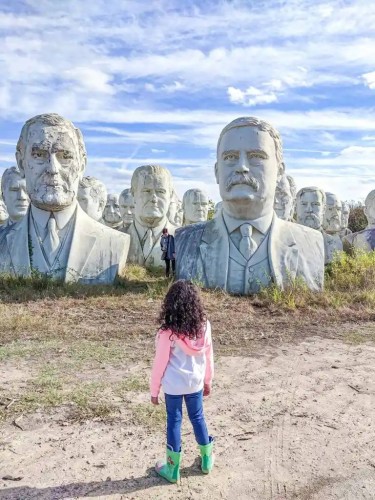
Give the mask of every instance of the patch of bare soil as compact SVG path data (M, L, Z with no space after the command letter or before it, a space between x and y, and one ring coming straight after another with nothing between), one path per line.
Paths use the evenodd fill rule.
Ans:
M272 325L272 317L265 327L259 314L237 337L226 335L217 324L215 340L217 362L214 392L204 403L210 432L215 436L216 464L211 476L203 476L199 470L198 451L186 415L183 427L182 483L171 486L153 472L154 462L163 455L165 445L164 422L154 418L152 426L145 425L145 415L130 418L126 406L131 403L127 400L117 403L123 411L118 412L113 420L90 419L76 424L66 420L66 408L59 407L50 413L40 410L15 421L21 425L18 427L9 419L0 428L0 499L51 499L101 498L109 499L363 500L375 499L375 348L373 342L374 325L345 323L323 326L317 318L309 331L309 322L288 323L288 316L278 317ZM123 369L145 377L145 362L140 359L152 350L153 335L141 336L139 359L119 362ZM6 369L1 371L0 386L21 386L25 361L6 360ZM108 369L112 370L113 381L118 380L112 369L90 366L90 375L105 378ZM147 404L149 397L146 389L134 395L139 403Z

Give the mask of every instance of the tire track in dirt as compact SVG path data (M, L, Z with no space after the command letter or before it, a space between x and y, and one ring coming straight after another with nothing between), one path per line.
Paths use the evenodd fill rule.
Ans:
M291 487L286 485L286 481L280 482L280 477L285 469L286 457L286 448L289 444L289 436L291 426L290 409L295 397L296 389L297 391L296 376L300 363L300 357L296 356L291 365L286 376L281 378L279 391L275 391L273 395L276 402L281 400L283 406L280 412L274 416L271 428L268 434L268 444L265 448L265 476L264 491L265 499L276 500L280 500L287 499L292 492L287 489ZM288 444L285 446L286 441Z

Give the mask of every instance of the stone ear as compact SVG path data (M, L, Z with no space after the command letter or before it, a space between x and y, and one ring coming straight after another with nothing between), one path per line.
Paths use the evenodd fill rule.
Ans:
M215 162L214 171L215 171L215 175L216 183L219 184L218 173L218 166L217 162Z
M25 177L25 174L22 160L21 153L18 151L16 151L15 155L18 168L23 178Z

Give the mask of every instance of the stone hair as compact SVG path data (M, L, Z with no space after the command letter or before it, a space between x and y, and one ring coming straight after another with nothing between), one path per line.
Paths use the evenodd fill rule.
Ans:
M285 171L285 166L283 160L283 150L281 138L279 133L272 125L265 121L255 117L241 117L234 120L225 126L221 133L219 137L217 148L217 156L218 154L219 145L225 133L234 128L243 127L254 127L261 131L267 132L270 135L274 142L277 162L278 162L279 169L280 173Z
M161 166L157 165L145 165L137 168L134 170L131 180L131 192L134 197L138 188L139 182L142 177L143 180L146 176L151 175L163 177L167 180L168 186L168 190L171 197L174 190L173 187L173 183L171 174L168 170Z
M107 197L107 190L105 186L101 181L94 177L90 176L85 176L87 177L83 177L78 186L83 189L90 188L90 193L93 198L97 197L103 205L106 201Z
M28 134L30 127L37 123L47 126L54 126L70 128L74 133L77 139L80 158L82 159L83 169L86 165L87 155L82 133L78 128L76 128L72 122L55 113L44 114L38 115L26 121L22 128L16 150L21 160L23 160L25 155L26 145L28 138Z
M119 196L119 200L125 198L125 197L131 195L129 196L133 196L130 188L127 188L125 189L121 192Z
M10 181L12 178L17 177L21 179L23 178L21 173L17 167L13 166L8 168L3 172L1 180L1 191L2 197L7 185Z
M315 186L310 186L302 188L298 191L296 197L298 200L304 193L309 192L318 192L321 194L322 198L323 204L326 205L326 195L325 191Z
M290 190L293 198L295 199L297 191L296 184L293 177L288 175L286 176L290 186Z
M367 207L371 204L375 202L375 189L371 191L370 191L366 197L365 202L365 207Z
M205 195L205 194L202 190L197 188L192 188L194 189L190 189L184 193L182 203L183 208L184 208L186 203L192 198L195 193L199 193Z

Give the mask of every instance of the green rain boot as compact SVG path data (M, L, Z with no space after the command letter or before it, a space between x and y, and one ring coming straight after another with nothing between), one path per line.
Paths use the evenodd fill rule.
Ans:
M155 469L157 473L171 483L175 483L180 480L180 470L181 452L175 452L171 450L167 446L166 453L166 462L156 462Z
M205 474L209 474L212 470L214 464L213 443L213 439L211 436L209 444L205 445L199 445L201 456L201 468L203 473Z

